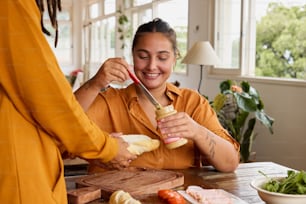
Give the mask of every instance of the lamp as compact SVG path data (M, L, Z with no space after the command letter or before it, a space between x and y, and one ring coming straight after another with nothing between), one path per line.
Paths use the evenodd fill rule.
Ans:
M203 68L205 65L215 65L220 63L220 61L214 50L208 41L199 41L198 43L197 41L187 53L185 57L183 58L182 63L189 64L195 64L200 65L201 70L200 75L200 79L198 87L198 91L200 94L200 89L202 80L202 76Z

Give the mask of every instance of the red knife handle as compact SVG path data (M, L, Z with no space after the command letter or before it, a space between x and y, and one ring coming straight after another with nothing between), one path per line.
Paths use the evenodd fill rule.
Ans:
M127 70L128 72L130 77L134 82L136 84L140 84L140 80L128 69Z

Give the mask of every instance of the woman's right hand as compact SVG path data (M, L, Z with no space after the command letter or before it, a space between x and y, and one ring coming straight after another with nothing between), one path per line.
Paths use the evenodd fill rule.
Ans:
M87 111L90 106L93 102L102 89L104 89L108 87L111 82L115 81L119 82L123 82L128 79L129 79L129 74L127 70L129 67L128 63L122 58L110 58L103 63L94 77L87 81L78 89L74 92L76 98L84 110L85 111Z
M101 162L99 159L91 160L88 161L93 164L102 168L110 170L117 169L123 169L129 167L129 165L133 160L137 158L137 155L135 155L131 153L127 150L128 144L128 143L124 141L121 137L114 136L114 138L116 138L118 142L118 152L116 156L110 161L106 163Z
M91 83L100 89L105 88L112 82L121 82L121 83L129 79L129 75L127 69L129 69L129 66L127 62L122 58L109 58L102 64L98 71L95 75L91 80Z

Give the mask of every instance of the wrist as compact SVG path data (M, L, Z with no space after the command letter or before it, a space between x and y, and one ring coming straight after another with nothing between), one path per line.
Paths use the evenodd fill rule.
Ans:
M107 90L107 89L111 87L112 86L108 85L105 87L100 89L100 92L103 92Z
M91 78L88 82L89 85L88 86L92 89L98 91L104 91L109 88L109 84L105 84L105 86L102 82L102 84L98 82L100 81L96 80L94 79L96 78Z

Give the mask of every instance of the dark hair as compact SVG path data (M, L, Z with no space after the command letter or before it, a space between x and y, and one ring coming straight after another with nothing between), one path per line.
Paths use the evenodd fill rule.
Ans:
M173 49L176 56L179 57L180 55L179 51L177 46L176 33L169 25L168 23L159 18L156 18L151 21L143 24L139 26L134 36L133 42L132 45L132 49L133 51L135 47L138 42L139 37L146 33L151 33L158 32L164 34L169 40L172 44Z
M58 29L57 14L57 10L61 11L61 0L46 0L46 1L48 12L52 27L55 29L55 40L54 44L56 48L57 45L58 37ZM41 22L41 26L43 33L44 33L49 36L51 36L51 33L44 27L43 20L43 15L45 6L44 5L44 0L35 0L40 12Z

